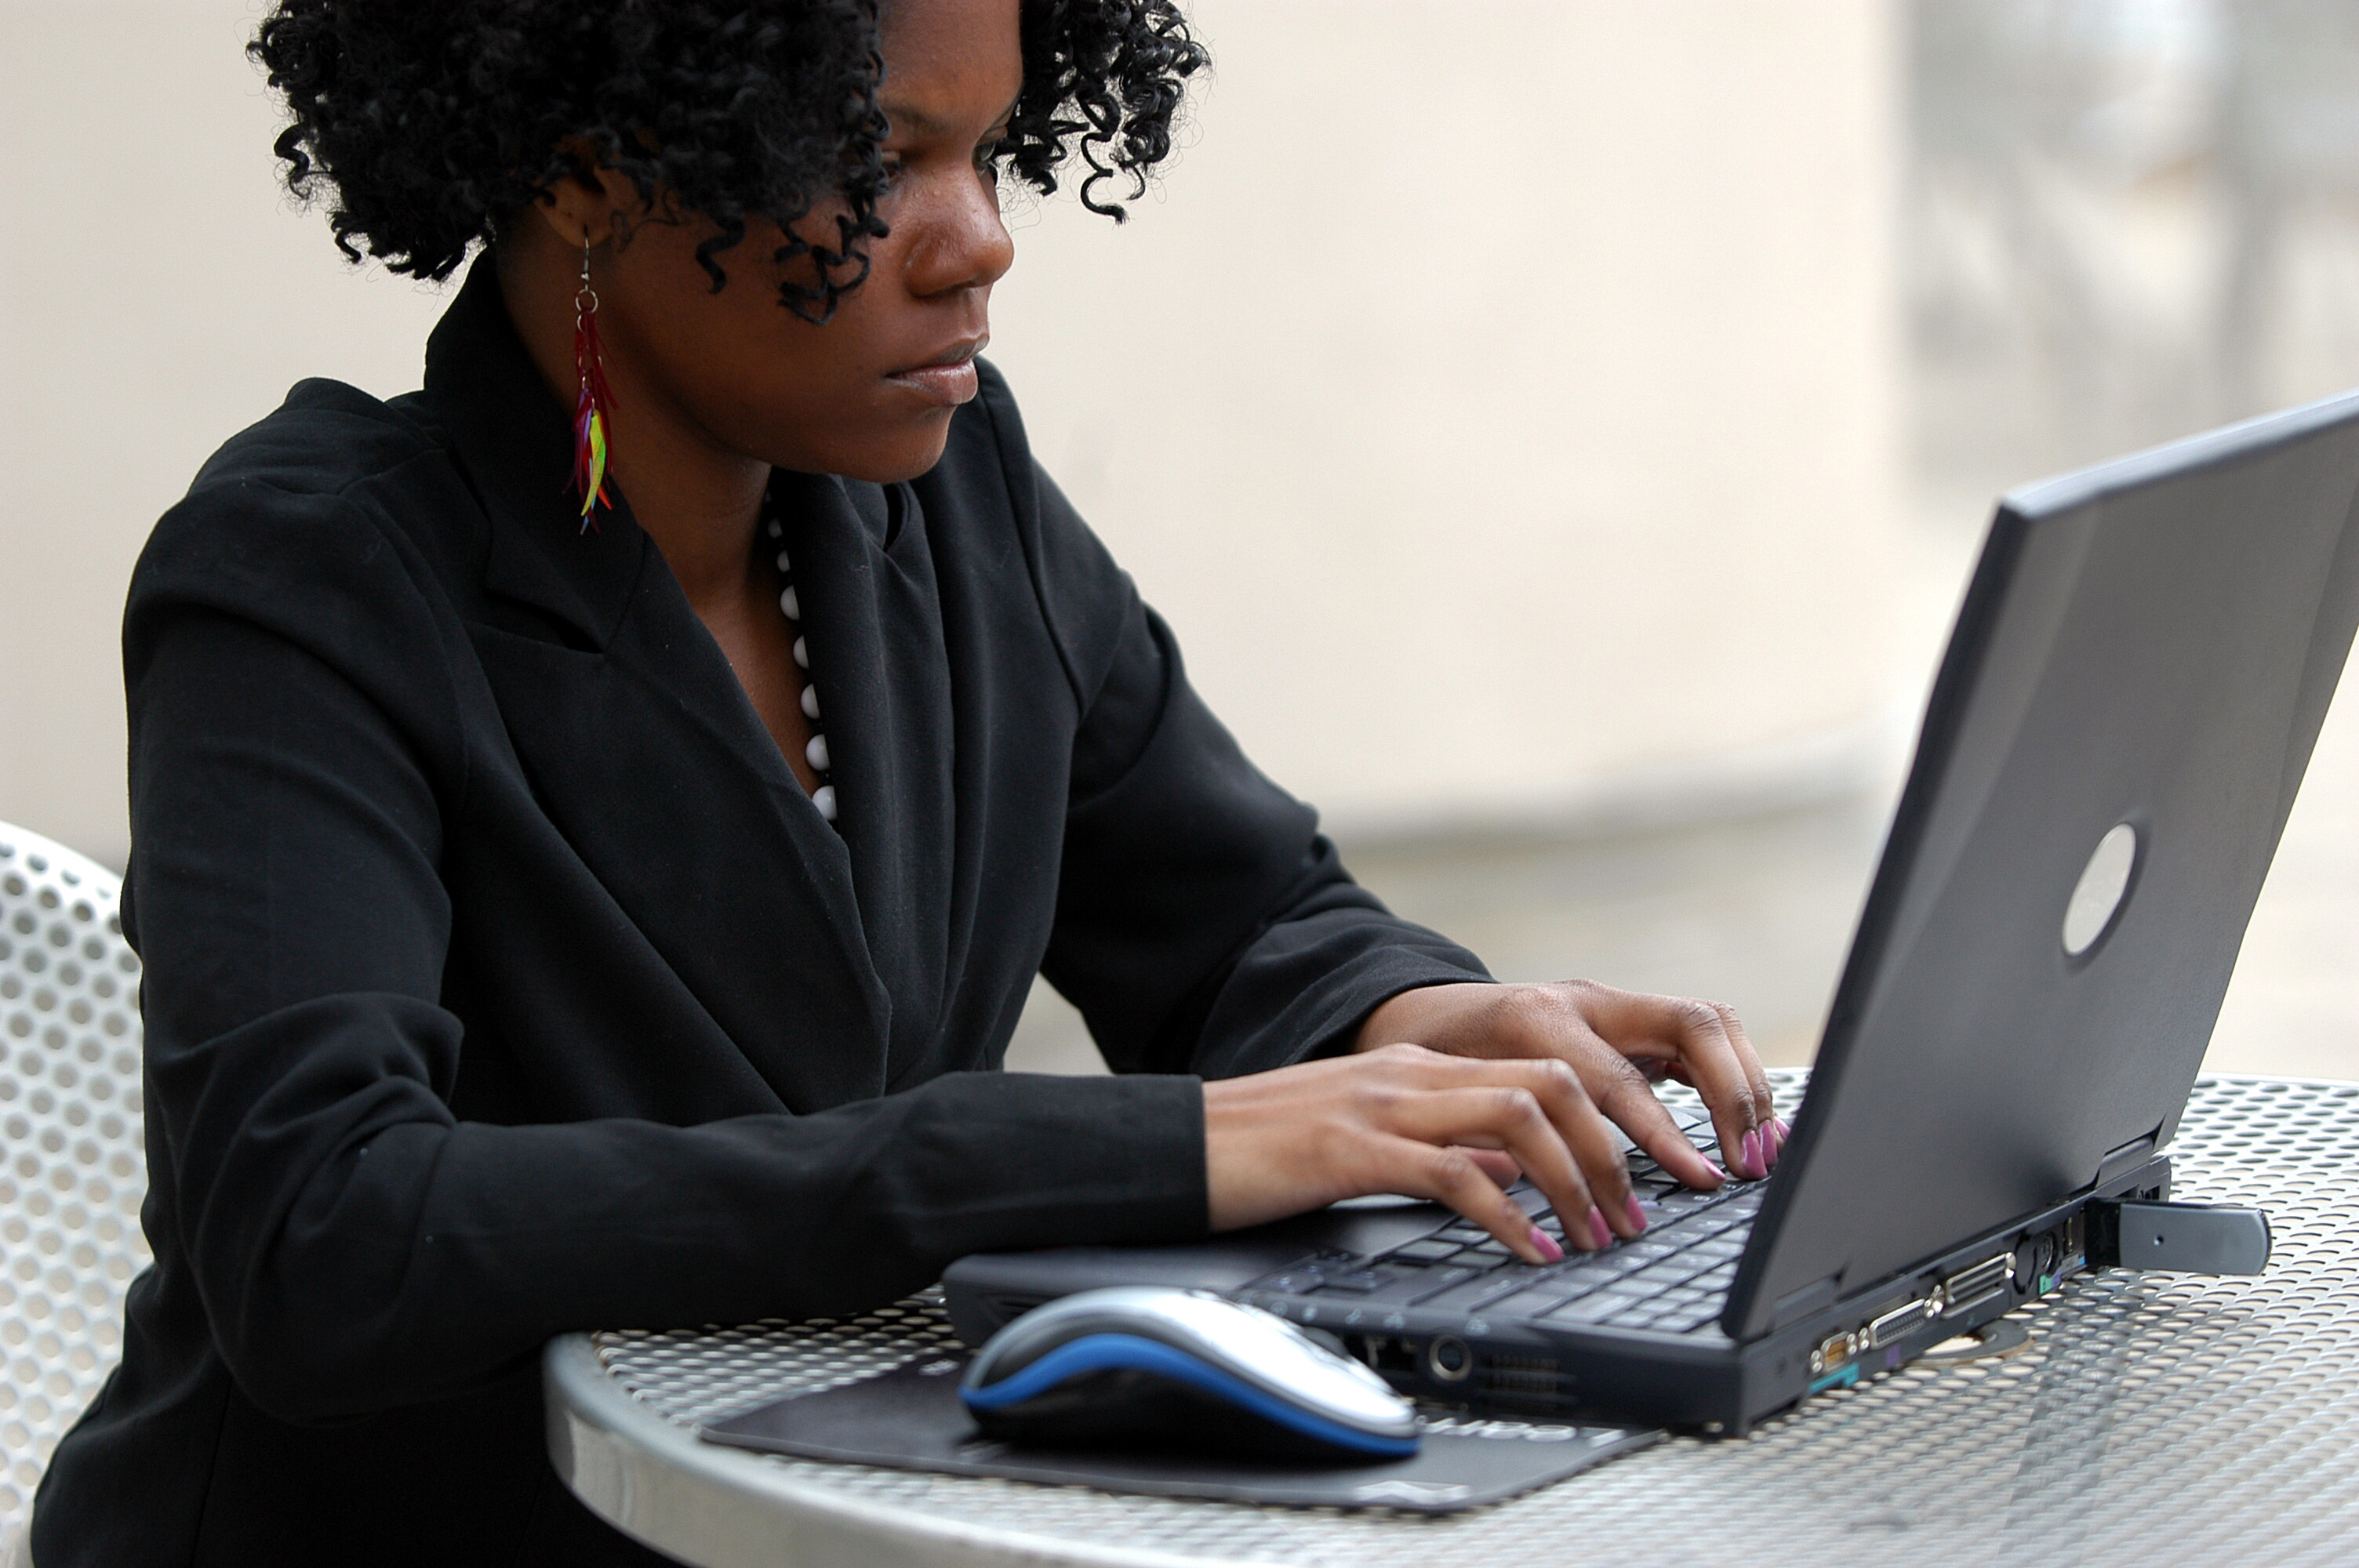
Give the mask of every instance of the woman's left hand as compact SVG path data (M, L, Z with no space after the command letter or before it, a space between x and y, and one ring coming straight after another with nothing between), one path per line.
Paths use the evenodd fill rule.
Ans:
M1669 1173L1696 1188L1717 1188L1726 1174L1698 1153L1654 1093L1651 1085L1667 1077L1697 1088L1712 1114L1726 1165L1740 1175L1758 1180L1776 1163L1788 1129L1776 1118L1767 1075L1734 1011L1723 1004L1625 991L1588 980L1543 984L1442 984L1402 992L1372 1011L1356 1040L1355 1050L1408 1042L1440 1053L1481 1058L1557 1057L1573 1068L1594 1104Z

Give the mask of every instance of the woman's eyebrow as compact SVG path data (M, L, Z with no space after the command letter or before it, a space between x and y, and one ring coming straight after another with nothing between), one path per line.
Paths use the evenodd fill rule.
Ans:
M919 105L880 98L879 107L894 128L928 135L947 135L952 133L949 122ZM995 125L1003 124L1012 116L1022 96L1020 92L991 123Z

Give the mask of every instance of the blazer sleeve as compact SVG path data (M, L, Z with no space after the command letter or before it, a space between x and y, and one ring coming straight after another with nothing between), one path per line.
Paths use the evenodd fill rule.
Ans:
M1041 591L1081 702L1056 920L1042 972L1082 1011L1108 1063L1119 1072L1235 1076L1347 1049L1367 1014L1392 995L1425 985L1491 979L1475 955L1393 914L1349 876L1312 811L1260 773L1189 684L1176 640L1046 473L1035 466L1029 479L1038 502Z
M162 1269L191 1278L214 1342L248 1398L285 1421L337 1420L465 1391L566 1329L844 1314L908 1293L968 1251L1083 1241L1169 1240L1204 1232L1201 1091L1193 1078L1078 1079L973 1073L815 1115L760 1114L686 1128L629 1119L522 1127L458 1121L448 1105L464 1044L460 1022L439 1000L453 912L440 874L448 823L465 808L467 770L443 647L455 628L400 537L345 498L243 483L202 489L162 522L136 575L125 627L134 837L125 922L143 956L151 1191L144 1218Z

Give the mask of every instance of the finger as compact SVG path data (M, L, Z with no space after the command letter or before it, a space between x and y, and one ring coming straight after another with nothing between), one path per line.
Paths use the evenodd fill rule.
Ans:
M1767 1119L1755 1089L1767 1087L1767 1077L1758 1085L1745 1067L1751 1044L1740 1056L1719 1006L1680 998L1665 998L1592 984L1590 991L1590 1019L1607 1043L1624 1056L1670 1056L1678 1062L1678 1077L1698 1091L1712 1116L1712 1129L1728 1168L1749 1180L1767 1173L1762 1159L1762 1124Z
M1566 1144L1578 1162L1596 1206L1614 1233L1629 1239L1644 1232L1648 1224L1633 1190L1622 1142L1614 1134L1614 1122L1592 1093L1578 1064L1559 1059L1525 1064L1528 1070L1541 1076L1540 1096ZM1609 1094L1626 1088L1633 1083L1649 1102L1652 1093L1620 1056L1593 1036L1587 1043L1588 1053L1605 1079Z
M1517 1083L1495 1081L1502 1077L1526 1077L1531 1075L1501 1071L1526 1064L1489 1064L1491 1082L1433 1089L1404 1098L1393 1108L1387 1130L1426 1142L1479 1148L1495 1147L1506 1151L1568 1222L1566 1228L1572 1244L1586 1250L1599 1245L1586 1218L1592 1209L1601 1206L1556 1121L1537 1094Z
M1571 1010L1551 1014L1541 1044L1572 1067L1600 1120L1611 1120L1681 1183L1710 1191L1727 1180L1727 1173L1699 1153L1656 1097L1646 1075L1653 1068L1669 1068L1680 1060L1679 1049L1666 1040L1647 1040L1616 1048ZM1617 1234L1634 1236L1647 1228L1647 1217L1630 1191L1630 1171L1611 1131L1600 1124L1594 1146L1582 1146L1582 1165L1593 1173L1590 1184ZM1624 999L1631 992L1613 992Z
M1548 1195L1578 1246L1585 1246L1596 1222L1582 1223L1594 1214L1611 1233L1632 1238L1646 1230L1647 1219L1634 1200L1620 1141L1592 1098L1575 1065L1557 1057L1536 1057L1484 1063L1457 1060L1442 1064L1436 1078L1484 1086L1495 1094L1503 1085L1521 1089L1538 1108L1545 1123L1531 1120L1532 1106L1508 1098L1488 1102L1504 1115L1515 1116L1530 1146L1512 1139L1502 1140L1535 1184ZM1625 1070L1611 1050L1592 1038L1588 1048L1619 1072ZM1486 1106L1480 1100L1466 1102L1457 1114L1481 1114Z
M1386 1189L1442 1203L1491 1234L1524 1261L1543 1265L1560 1260L1563 1253L1552 1238L1534 1226L1520 1206L1485 1172L1472 1150L1461 1147L1440 1147L1408 1137L1381 1135L1370 1153L1386 1168L1383 1182Z
M1502 1150L1470 1148L1466 1151L1484 1171L1489 1177L1503 1188L1512 1186L1524 1173L1512 1155Z
M1684 1131L1656 1096L1640 1065L1604 1046L1603 1054L1611 1060L1601 1064L1596 1072L1605 1079L1602 1093L1592 1087L1598 1108L1627 1134L1631 1141L1676 1178L1693 1189L1714 1190L1725 1183L1728 1173L1696 1150Z
M1756 1085L1729 1034L1727 1023L1712 1002L1690 1002L1683 998L1633 998L1633 1002L1652 1005L1655 1035L1670 1037L1712 1119L1712 1130L1720 1140L1720 1158L1729 1169L1754 1183L1769 1173L1769 1163L1762 1153L1762 1136L1770 1110L1759 1094L1767 1085Z
M1712 1003L1753 1091L1768 1167L1775 1168L1790 1128L1776 1113L1773 1089L1766 1070L1736 1011L1724 1003Z
M1600 1087L1636 1087L1649 1103L1653 1096L1622 1052L1599 1036L1583 1013L1591 998L1603 995L1627 1000L1630 995L1581 981L1568 986L1516 988L1506 1027L1516 1054L1493 1060L1495 1067L1521 1066L1539 1076L1527 1080L1549 1107L1611 1230L1627 1238L1642 1233L1647 1224L1632 1194L1622 1145L1595 1097ZM1675 1166L1684 1180L1716 1185L1709 1165L1689 1149L1687 1158ZM1656 1053L1666 1064L1676 1059L1677 1052L1667 1044Z

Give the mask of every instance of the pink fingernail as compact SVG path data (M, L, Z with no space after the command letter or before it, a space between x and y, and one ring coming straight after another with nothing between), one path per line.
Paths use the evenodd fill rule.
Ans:
M1546 1262L1554 1263L1561 1260L1564 1255L1560 1247L1544 1231L1535 1226L1529 1232L1529 1239L1541 1254Z
M1596 1248L1601 1250L1610 1246L1614 1239L1611 1231L1599 1209L1593 1206L1588 1213L1590 1230Z
M1766 1170L1761 1162L1758 1130L1748 1130L1742 1139L1739 1149L1738 1166L1748 1179L1759 1179Z
M1729 1172L1722 1167L1718 1162L1708 1159L1704 1162L1712 1173L1721 1183L1724 1184L1731 1179Z
M1639 1200L1634 1192L1625 1198L1627 1215L1635 1229L1640 1232L1647 1230L1647 1223Z
M1776 1162L1780 1148L1774 1124L1764 1124L1760 1130L1761 1146L1765 1167L1773 1167Z

